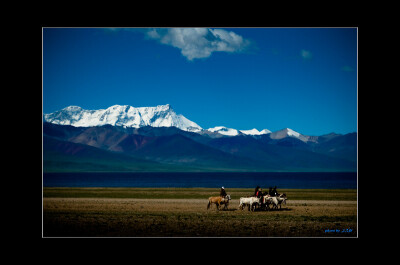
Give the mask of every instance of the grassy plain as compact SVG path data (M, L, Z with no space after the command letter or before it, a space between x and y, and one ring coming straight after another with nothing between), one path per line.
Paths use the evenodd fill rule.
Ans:
M238 209L239 197L252 195L253 189L227 189L227 193L233 198L227 210L219 211L213 206L207 211L208 196L218 196L218 189L200 188L43 188L43 237L50 237L338 237L357 237L357 190L320 190L280 189L279 192L287 194L288 198L287 205L283 205L281 210L251 212Z

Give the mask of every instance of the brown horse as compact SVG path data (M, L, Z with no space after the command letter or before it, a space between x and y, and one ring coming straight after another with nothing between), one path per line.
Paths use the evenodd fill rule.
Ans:
M210 208L211 204L215 203L218 210L219 210L219 206L222 204L226 204L225 205L224 209L226 209L229 204L230 196L231 195L228 195L224 197L219 196L215 197L209 197L209 201L207 207L207 211Z

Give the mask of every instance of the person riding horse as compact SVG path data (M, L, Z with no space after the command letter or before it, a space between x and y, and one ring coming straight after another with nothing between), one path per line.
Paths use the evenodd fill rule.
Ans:
M221 187L220 194L221 197L225 198L226 194L227 195L225 190L224 187Z
M255 197L259 198L263 196L262 190L263 189L259 188L255 195Z
M267 194L268 194L273 197L279 196L279 194L276 189L278 188L275 186L273 187L275 188L269 187L269 190Z
M276 189L277 188L276 185L272 191L272 195L270 196L279 196L279 194Z
M263 196L265 195L262 191L262 190L258 185L256 189L255 197L260 198L261 207L262 209L264 205L263 200Z

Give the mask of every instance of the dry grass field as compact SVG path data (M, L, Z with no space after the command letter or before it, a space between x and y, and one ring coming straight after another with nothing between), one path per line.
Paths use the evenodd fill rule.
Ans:
M128 188L43 188L43 237L50 237L357 237L357 190L281 190L288 195L287 204L282 206L282 210L260 211L252 212L238 209L239 197L250 195L253 189L229 189L232 200L227 210L217 211L215 204L207 211L208 196L218 196L218 190L212 189L150 189Z

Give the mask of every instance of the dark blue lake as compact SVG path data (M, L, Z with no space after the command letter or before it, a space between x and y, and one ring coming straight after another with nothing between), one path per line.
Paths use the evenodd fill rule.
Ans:
M357 172L282 172L242 173L220 172L216 173L212 172L180 173L171 172L165 173L119 173L43 173L43 186L46 187L180 187L189 188L194 187L219 188L222 186L230 188L253 188L258 185L264 188L276 186L279 188L298 189L357 189Z

